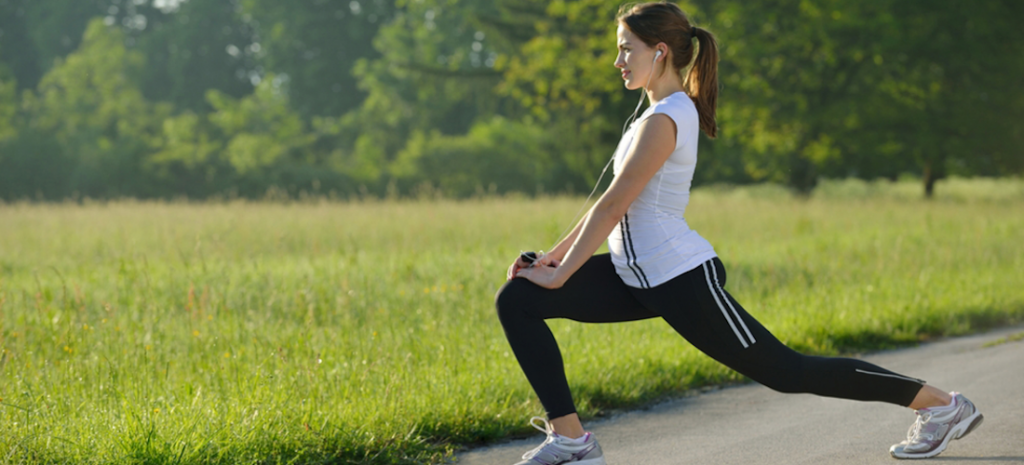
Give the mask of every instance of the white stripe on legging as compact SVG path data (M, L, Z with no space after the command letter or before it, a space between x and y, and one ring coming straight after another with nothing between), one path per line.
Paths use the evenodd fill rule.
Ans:
M716 270L712 262L711 269L713 274L714 282L721 294L723 299L729 307L736 319L742 327L745 333L749 338L751 345L756 342L754 338L742 319L731 304L720 284L718 279Z
M855 369L855 371L860 373L886 377L890 377L918 383L923 384L925 383L922 380L898 375L882 373L872 372L859 369Z
M708 272L707 261L701 265L704 270L709 290L714 298L715 301L721 310L723 315L727 321L744 348L748 348L748 345L736 327L725 308L722 304L711 281L710 273Z

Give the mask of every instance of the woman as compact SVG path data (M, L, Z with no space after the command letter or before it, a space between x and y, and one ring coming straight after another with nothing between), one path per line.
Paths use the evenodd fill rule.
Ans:
M726 273L711 244L688 228L683 216L697 159L698 130L715 138L718 46L712 33L692 25L676 4L648 3L621 8L617 20L618 55L615 63L629 90L644 87L650 106L624 134L614 156L614 181L568 236L553 249L530 265L521 257L509 267L508 281L497 294L496 306L510 346L545 409L550 422L540 417L548 440L524 455L522 464L605 464L595 437L583 430L571 396L557 344L544 319L567 318L582 322L605 323L661 317L695 347L738 372L782 393L808 393L855 400L887 402L916 409L919 416L904 441L891 447L890 452L896 458L923 458L939 454L950 440L961 438L982 422L982 416L968 399L860 360L802 355L784 346L725 291ZM607 237L610 254L593 255Z

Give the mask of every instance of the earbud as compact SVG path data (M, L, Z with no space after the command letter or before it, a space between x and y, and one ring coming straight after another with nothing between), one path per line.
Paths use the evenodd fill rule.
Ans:
M661 50L657 50L655 56L655 60L662 55L662 51Z

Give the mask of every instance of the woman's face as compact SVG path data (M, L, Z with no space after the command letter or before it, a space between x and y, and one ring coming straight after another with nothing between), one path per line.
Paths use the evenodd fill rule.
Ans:
M649 47L620 22L617 31L618 54L615 63L615 67L621 69L626 89L633 90L641 88L647 84L649 76L653 69L656 48Z

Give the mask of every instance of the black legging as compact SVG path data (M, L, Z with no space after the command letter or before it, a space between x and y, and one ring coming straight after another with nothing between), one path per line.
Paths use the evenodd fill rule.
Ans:
M625 285L618 276L608 254L594 255L561 288L553 290L544 289L522 278L510 280L497 292L496 303L498 314L513 352L550 418L555 418L576 412L568 385L558 345L544 320L550 318L566 318L582 322L599 323L631 321L661 316L691 344L709 356L742 374L777 391L788 393L807 393L863 401L881 401L908 407L925 382L897 374L860 360L803 355L788 348L752 317L725 291L726 273L719 259L715 258L659 286L649 289L637 289Z

